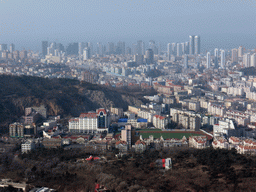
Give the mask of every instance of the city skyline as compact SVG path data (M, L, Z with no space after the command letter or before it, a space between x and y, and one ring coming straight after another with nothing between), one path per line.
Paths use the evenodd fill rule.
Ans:
M165 0L161 1L106 1L102 2L97 0L93 2L76 1L76 3L66 0L59 3L49 1L35 2L31 0L24 2L15 0L9 1L2 1L0 9L2 18L0 33L0 42L9 44L12 43L16 44L17 49L25 48L39 51L41 47L40 42L44 40L60 42L66 44L73 42L78 42L89 41L95 43L100 42L104 43L111 42L125 41L128 46L139 40L146 42L154 40L163 44L171 42L181 42L187 40L187 36L199 34L202 39L202 43L201 50L212 49L216 47L228 48L237 47L241 45L252 49L256 43L254 31L255 31L255 6L253 2L249 1L225 2L212 1L192 2L183 0L170 2Z

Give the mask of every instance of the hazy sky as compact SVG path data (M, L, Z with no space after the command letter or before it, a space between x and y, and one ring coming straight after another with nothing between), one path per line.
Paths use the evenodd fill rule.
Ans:
M221 48L228 48L242 45L251 48L256 48L256 0L250 0L158 0L85 0L0 0L0 43L14 43L19 50L23 47L41 51L41 41L45 40L61 42L65 45L69 42L89 41L105 43L109 41L116 42L120 40L125 41L128 45L139 40L143 40L147 43L151 39L162 42L165 49L165 43L172 42L181 42L188 41L188 35L200 35L203 48L213 48L218 46Z

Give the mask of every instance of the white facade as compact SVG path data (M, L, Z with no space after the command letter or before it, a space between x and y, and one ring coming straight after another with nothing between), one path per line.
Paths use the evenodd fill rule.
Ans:
M82 117L71 119L69 121L69 131L79 133L96 133L97 131L98 124L97 119L96 117L91 118L87 117Z
M234 120L226 119L225 120L221 120L220 119L219 124L215 124L213 127L213 134L214 138L217 137L228 136L226 137L235 136L237 135L237 133L234 122L232 121Z
M88 133L95 133L97 130L98 125L97 120L97 118L79 118L79 132Z
M223 50L221 50L221 68L224 69L225 67L225 51Z
M207 56L206 67L208 70L210 67L211 61L211 57L210 52L207 52Z
M22 153L26 153L34 149L35 149L35 142L31 140L26 141L25 143L21 144L21 151Z
M153 124L156 128L161 129L165 129L165 127L169 122L168 118L166 117L161 116L157 115L153 116Z
M207 139L206 136L192 136L190 137L189 138L189 147L200 149L203 149L207 147L208 145Z
M250 60L251 64L250 65L251 67L255 67L256 65L256 53L254 53L253 55L252 53Z
M251 54L247 53L243 55L243 66L247 68L248 67L250 67L250 55Z

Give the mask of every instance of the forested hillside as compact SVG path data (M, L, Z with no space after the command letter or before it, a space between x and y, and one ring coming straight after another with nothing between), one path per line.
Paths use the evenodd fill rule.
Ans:
M125 109L130 105L137 105L141 104L143 99L140 99L142 91L137 89L137 92L130 91L126 89L117 89L81 82L77 80L65 79L50 79L27 76L14 76L0 75L0 123L1 127L6 127L6 125L24 115L24 109L27 107L45 105L47 108L48 115L76 116L83 112L96 109L100 107L109 107L112 105L115 107L121 107Z
M219 149L215 150L211 148L199 150L197 149L189 149L173 148L166 151L146 151L141 154L130 153L117 160L114 156L114 152L108 152L104 155L108 160L85 162L81 161L81 159L89 157L90 153L80 149L76 150L52 149L39 149L28 154L23 154L16 158L11 154L6 153L0 156L0 178L10 178L18 182L25 181L34 186L45 186L56 189L61 192L86 192L93 191L96 182L103 185L113 192L149 192L186 191L190 192L199 191L205 192L228 191L255 191L256 183L256 170L255 157L245 156L237 154L235 150L227 150ZM165 171L156 165L155 160L168 157L172 159L172 169ZM92 155L102 155L98 151L94 151Z

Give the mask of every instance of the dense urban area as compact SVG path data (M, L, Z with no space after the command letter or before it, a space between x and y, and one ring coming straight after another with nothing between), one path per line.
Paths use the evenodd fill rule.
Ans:
M205 52L201 51L200 35L190 35L187 42L169 43L165 46L152 40L147 43L139 41L128 48L124 42L110 42L105 45L101 43L93 44L89 42L71 43L65 47L60 43L42 41L42 52L26 50L16 50L14 45L0 44L1 57L0 62L0 134L0 191L28 191L32 192L47 191L133 191L148 192L173 191L254 191L256 186L256 54L256 50L240 46L230 50L218 48Z

